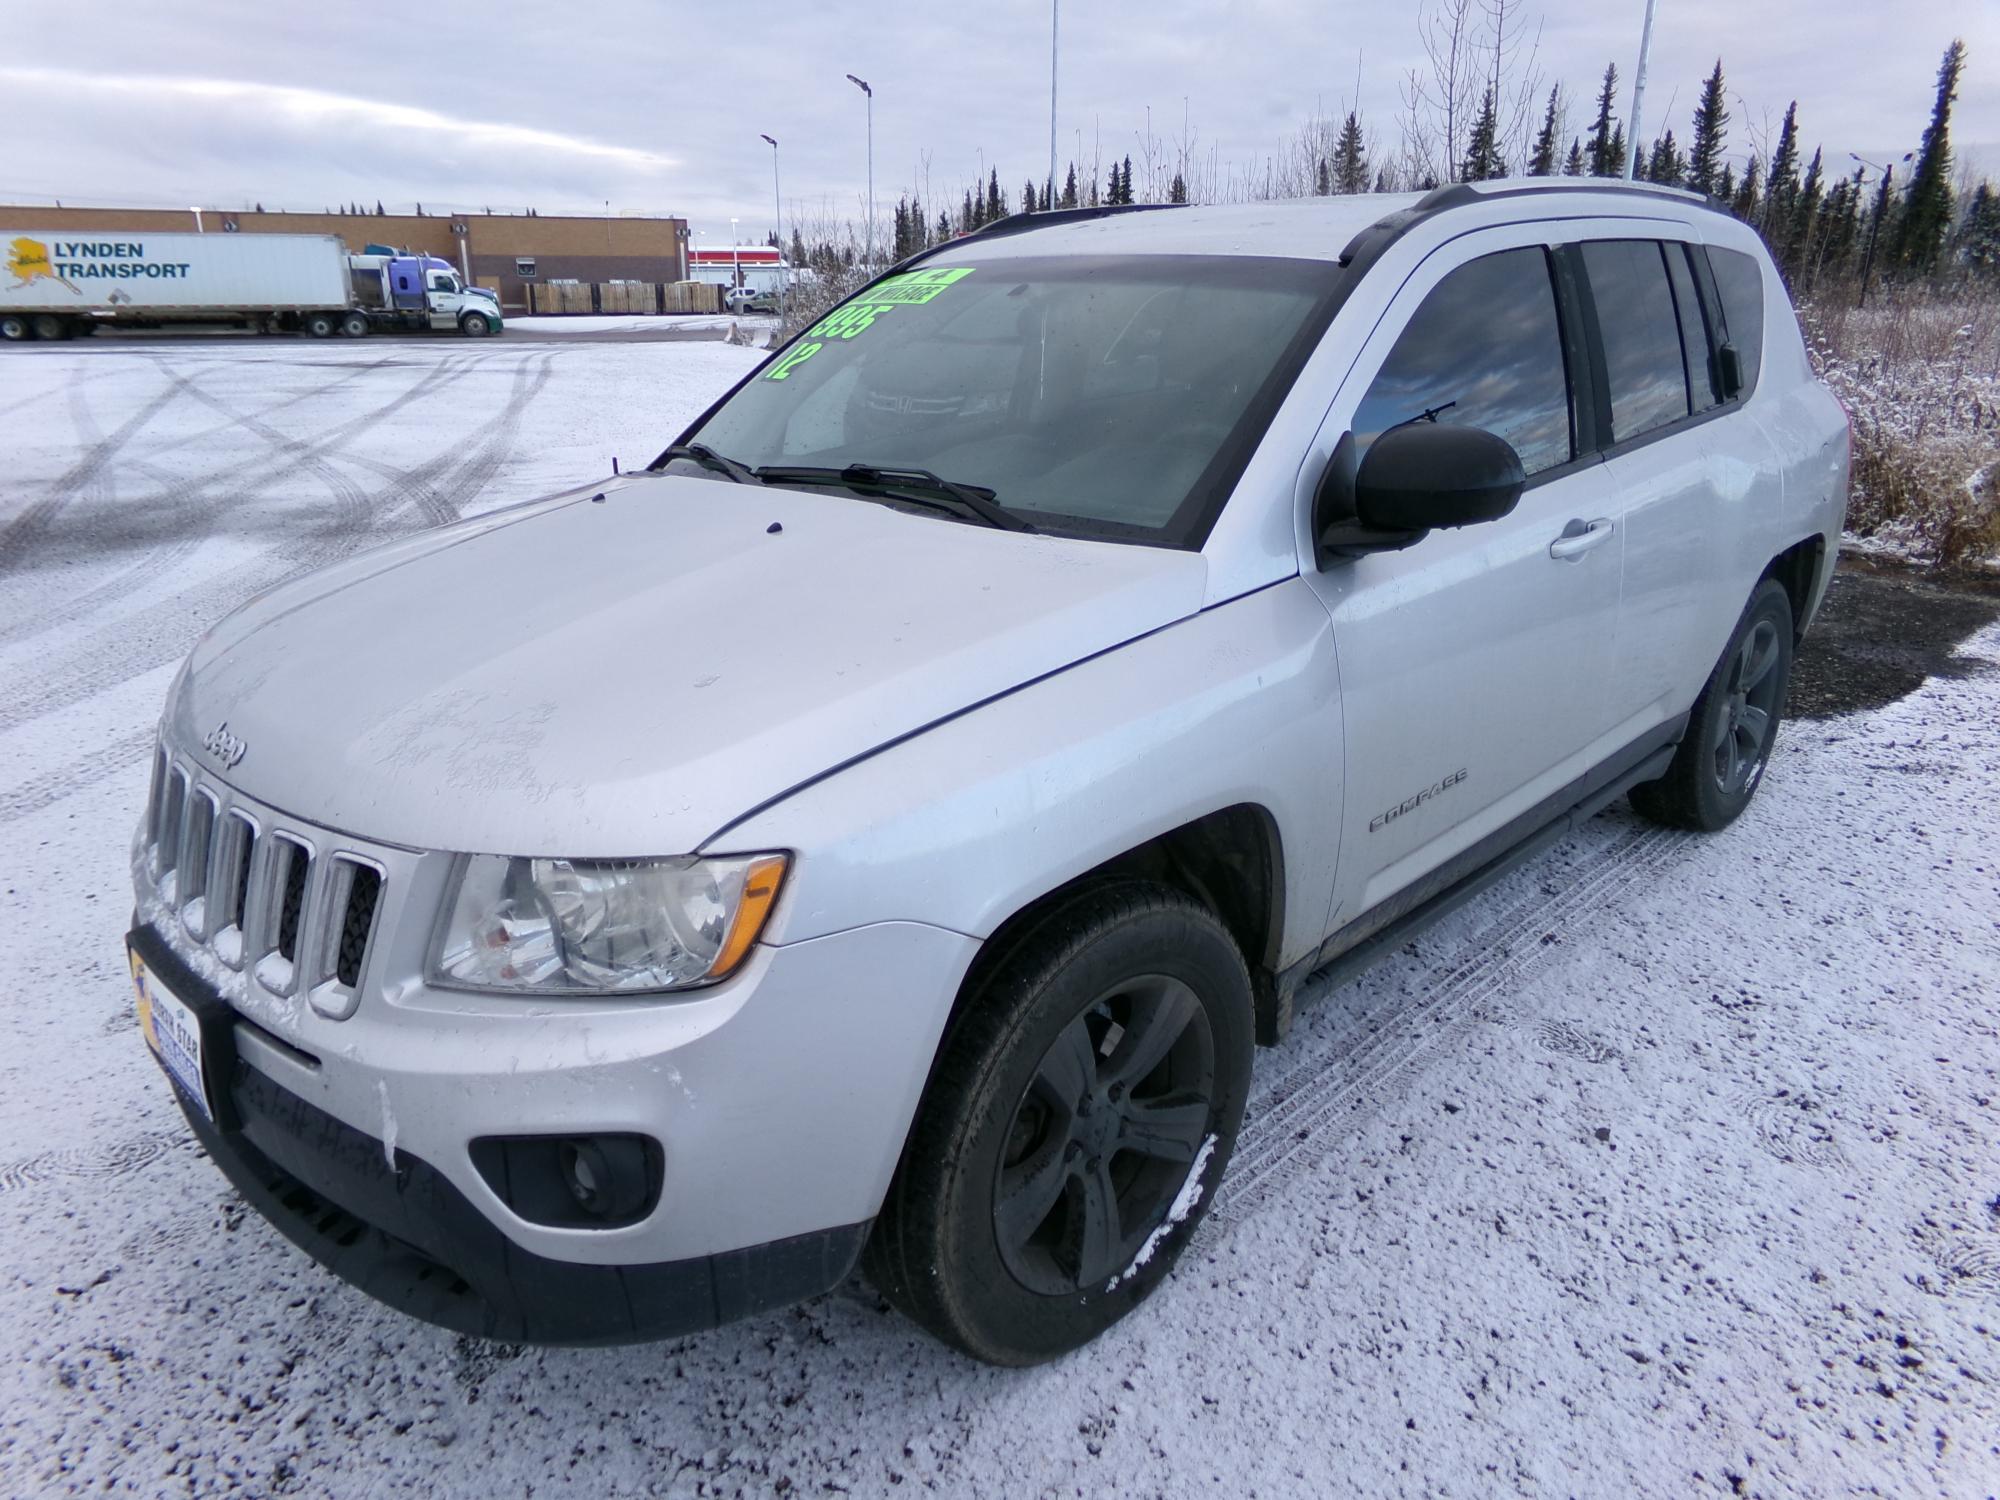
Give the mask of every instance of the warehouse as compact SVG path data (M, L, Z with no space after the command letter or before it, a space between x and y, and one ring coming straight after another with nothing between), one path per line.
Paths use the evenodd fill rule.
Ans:
M31 222L43 229L101 235L127 231L330 234L340 237L352 253L377 244L448 258L471 281L498 291L504 313L515 314L527 311L525 287L529 281L636 282L665 283L688 279L686 221L678 218L486 214L358 214L243 211L216 209L59 208L36 205L0 205L0 218Z

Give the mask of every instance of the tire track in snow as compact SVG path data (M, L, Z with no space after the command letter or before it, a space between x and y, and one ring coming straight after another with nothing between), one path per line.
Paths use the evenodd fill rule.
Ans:
M107 437L90 440L82 457L47 486L45 493L0 530L0 575L12 570L26 556L56 516L78 497L98 476L132 437L182 392L192 389L192 381L161 363L156 365L169 383ZM72 378L67 387L72 399L73 418L80 392L79 382Z
M304 450L311 460L272 472L230 492L235 501L249 500L281 484L302 467L327 486L335 501L333 514L296 541L275 546L226 571L203 578L163 600L151 601L59 658L0 705L0 734L83 700L184 657L205 630L238 603L286 579L341 559L378 534L384 539L407 527L372 533L374 519L398 510L409 497L395 484L371 494L327 458L374 420L371 412L339 425ZM443 362L382 409L438 394L470 371L470 364ZM252 459L209 478L217 484L264 461Z
M85 786L107 778L143 759L152 747L156 731L151 726L117 738L74 761L37 775L0 795L0 825L8 824L42 810Z
M1422 998L1390 1015L1380 1029L1356 1043L1348 1036L1308 1039L1284 1077L1252 1099L1253 1114L1247 1119L1213 1208L1200 1233L1217 1239L1228 1234L1307 1174L1372 1113L1372 1107L1399 1075L1444 1043L1463 1035L1481 1019L1496 1019L1489 1003L1529 982L1558 957L1560 931L1653 875L1688 848L1689 835L1652 828L1629 830L1580 870L1554 898L1536 889L1459 945L1458 953L1436 972Z
M193 1138L186 1130L148 1132L105 1147L64 1147L0 1166L0 1193L9 1193L61 1179L105 1179L127 1176L142 1170Z

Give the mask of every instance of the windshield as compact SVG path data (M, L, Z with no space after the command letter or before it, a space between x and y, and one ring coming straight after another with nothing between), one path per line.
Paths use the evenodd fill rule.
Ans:
M1197 547L1330 313L1339 268L1317 261L1207 256L1002 259L987 265L932 265L882 281L823 318L685 436L745 465L926 470L960 485L980 487L1042 529Z

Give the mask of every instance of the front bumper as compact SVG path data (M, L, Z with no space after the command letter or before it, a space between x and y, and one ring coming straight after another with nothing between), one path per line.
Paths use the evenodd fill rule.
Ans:
M481 1012L476 997L370 995L345 1022L227 996L147 924L133 930L132 947L166 985L202 1015L216 1125L179 1099L205 1149L250 1203L323 1265L396 1309L466 1334L516 1341L594 1345L673 1336L826 1291L850 1271L895 1165L950 1002L974 946L969 938L914 924L886 924L761 952L735 981L682 1000L565 1012L562 1002ZM657 1205L639 1222L602 1230L531 1223L517 1216L472 1163L470 1143L483 1137L614 1130L644 1134L661 1144L665 1176Z

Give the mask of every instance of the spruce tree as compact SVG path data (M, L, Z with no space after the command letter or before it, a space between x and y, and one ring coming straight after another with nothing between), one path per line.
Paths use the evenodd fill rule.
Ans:
M1030 180L1024 183L1022 199L1022 212L1031 214L1037 212L1039 207L1035 185Z
M1580 139L1574 137L1563 167L1563 175L1573 177L1584 175L1585 162Z
M1754 221L1758 213L1760 192L1760 161L1753 153L1746 164L1744 174L1730 200L1731 211L1738 218L1747 223Z
M1123 158L1123 172L1122 183L1123 201L1127 206L1135 203L1133 189L1132 163L1129 154Z
M1489 85L1485 90L1480 111L1472 126L1461 170L1461 180L1467 182L1487 180L1505 176L1505 162L1499 150L1497 108L1493 88Z
M1177 169L1170 185L1169 202L1177 204L1184 204L1188 202L1188 191L1182 173Z
M1061 207L1067 209L1079 207L1077 181L1075 165L1070 163L1060 202Z
M1798 193L1798 154L1796 112L1797 105L1795 100L1788 105L1782 124L1779 139L1770 161L1765 192L1765 205L1761 225L1768 243L1776 247L1781 245Z
M1923 271L1934 266L1953 219L1953 196L1950 183L1951 151L1949 139L1950 113L1966 54L1964 42L1955 38L1947 49L1939 68L1932 116L1926 128L1895 233L1890 256L1897 262Z
M1362 130L1355 111L1350 111L1346 117L1336 144L1331 183L1334 190L1342 194L1358 194L1368 191L1370 176Z
M1323 156L1318 159L1315 183L1315 193L1319 196L1329 196L1332 190L1332 184L1329 161Z
M984 201L983 194L977 201L969 189L964 193L960 221L964 232L980 228L984 221L983 211Z
M1982 179L1973 192L1954 244L1955 257L1976 274L1990 277L2000 273L2000 196L1986 180Z
M1669 186L1682 186L1684 179L1685 161L1680 152L1670 127L1655 143L1647 163L1647 180Z
M994 222L1006 216L1007 212L1006 203L998 182L997 167L990 169L985 218L987 222Z
M1603 77L1598 98L1597 113L1592 125L1587 157L1589 175L1596 177L1613 177L1622 175L1622 149L1618 153L1617 162L1613 161L1613 110L1617 80L1616 64L1608 64Z
M1725 106L1725 93L1722 66L1718 57L1713 70L1704 84L1694 118L1694 131L1687 164L1686 185L1694 191L1726 197L1726 191L1718 189L1730 115Z
M1552 176L1557 169L1556 154L1558 148L1556 138L1558 122L1560 85L1551 88L1546 107L1544 121L1535 143L1527 171L1530 176Z
M1784 262L1795 281L1808 276L1812 268L1812 248L1822 192L1822 152L1817 147L1800 190L1795 198L1785 236Z
M1623 178L1627 159L1627 143L1621 122L1613 130L1608 153L1608 171L1605 175L1614 178ZM1633 143L1633 150L1637 150L1637 144Z
M1735 179L1732 165L1725 163L1722 172L1713 189L1714 196L1723 204L1727 204L1732 200L1735 189Z
M940 210L935 230L935 238L933 242L941 244L952 238L952 230L948 211Z

